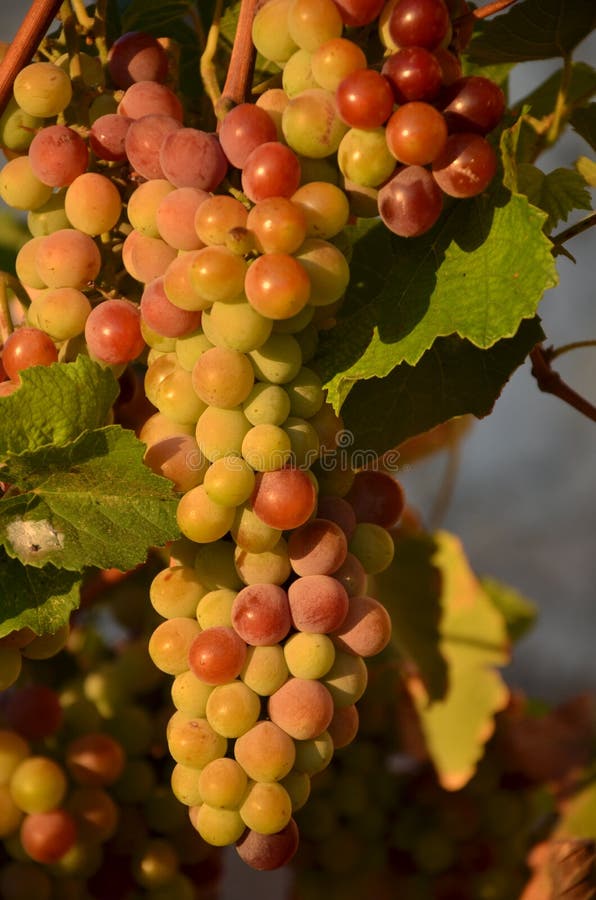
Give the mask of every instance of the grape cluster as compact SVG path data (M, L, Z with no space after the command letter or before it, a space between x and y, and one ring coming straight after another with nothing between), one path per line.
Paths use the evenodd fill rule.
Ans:
M452 23L468 5L444 0L389 0L385 2L340 3L332 0L272 0L261 8L254 19L253 40L260 53L283 68L283 88L264 92L257 104L275 112L283 140L309 166L313 160L328 162L335 153L342 182L356 215L380 215L387 227L400 236L413 237L430 230L443 211L444 197L467 198L484 192L497 170L496 154L485 136L497 126L504 112L504 95L498 85L483 76L463 76L456 49L463 36ZM376 23L385 54L379 69L370 64L358 41L358 32L344 30Z
M14 631L0 639L0 693L17 682L22 671L23 659L49 659L58 653L66 643L69 633L69 626L63 626L54 633L38 636L32 630L25 628Z

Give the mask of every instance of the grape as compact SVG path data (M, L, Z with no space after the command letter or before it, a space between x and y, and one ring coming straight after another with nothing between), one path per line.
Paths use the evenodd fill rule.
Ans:
M311 66L314 77L319 86L330 91L335 91L343 79L351 73L357 70L366 68L367 62L365 53L357 44L343 37L335 37L319 45L312 55Z
M361 128L373 128L382 125L391 115L393 107L393 93L390 85L384 75L366 67L349 73L340 83L335 94L338 113L345 123L352 127Z
M67 809L75 818L79 839L86 844L103 843L113 836L117 827L119 815L118 808L109 794L101 788L87 787L78 787L69 795Z
M227 747L227 740L221 735L217 734L204 718L191 717L177 710L170 718L167 727L167 739L170 752L175 761L185 766L199 770L213 760L225 755Z
M29 900L32 896L38 900L51 900L52 883L49 877L39 866L34 863L19 860L19 861L4 863L0 876L0 888L4 900Z
M208 246L196 251L190 273L190 280L195 292L210 304L218 301L225 302L235 299L242 293L246 269L246 264L244 260L224 247L218 246Z
M273 323L273 330L279 333L298 335L311 323L315 315L315 309L311 306L307 304L300 312L288 319L282 320L275 320Z
M348 595L342 585L331 576L318 574L299 577L288 587L288 597L293 625L297 630L319 633L330 633L339 628L346 617L349 605Z
M309 468L318 459L320 452L320 442L316 431L308 421L295 417L289 417L283 425L283 429L290 441L292 465L303 468Z
M133 873L136 881L144 887L153 890L163 887L168 889L178 872L179 856L172 844L165 840L160 838L150 840L146 846L141 856L135 859Z
M248 785L248 780L245 772L236 760L224 757L208 763L199 775L199 789L204 802L215 808L236 809L240 807ZM222 689L215 687L214 692Z
M101 256L97 246L91 237L74 229L60 229L45 237L40 243L35 254L35 263L39 277L51 288L71 287L76 288L83 288L91 284L99 274L101 266Z
M31 814L25 817L21 826L20 837L23 848L30 858L40 863L55 863L65 855L75 843L77 836L77 830L74 818L66 810L57 809L50 811Z
M196 617L202 629L219 626L232 627L231 610L237 591L226 588L220 588L206 593L197 607L196 612Z
M133 229L127 236L122 247L122 261L127 272L136 280L146 284L164 275L170 264L176 257L176 250L160 239L148 237Z
M201 718L205 717L207 699L213 689L212 685L207 685L195 676L193 672L188 670L177 675L173 681L171 690L172 700L176 708L190 717Z
M7 724L28 740L37 740L54 735L60 727L63 719L63 712L59 698L55 691L43 684L29 684L12 691L6 699L4 713Z
M289 34L288 25L288 12L293 0L271 0L255 12L252 28L252 42L257 50L268 60L272 60L281 65L288 60L297 47Z
M285 540L281 537L276 544L269 550L253 553L238 547L235 554L235 563L238 573L245 584L250 585L268 583L278 585L283 584L291 574L291 569Z
M350 597L354 597L364 593L367 585L367 575L361 563L352 553L348 553L344 562L333 574L334 578L341 583Z
M202 401L208 405L224 409L232 409L244 402L249 395L254 383L253 369L247 356L234 350L220 347L214 347L201 354L192 370L192 384L195 391Z
M310 795L311 789L311 780L307 773L292 770L280 783L286 790L290 797L293 812L297 811L305 805Z
M208 684L218 685L231 681L239 675L245 661L247 648L245 642L232 628L221 626L206 629L195 638L190 647L188 657L189 666L196 676Z
M207 470L207 464L194 438L186 435L175 435L153 444L146 451L143 459L145 463L154 473L167 478L172 482L174 491L185 492L202 483Z
M123 162L127 158L125 146L126 135L133 120L127 116L110 113L97 117L90 127L89 140L90 147L97 158L112 162Z
M167 376L177 369L177 364L175 354L171 353L166 353L151 361L145 373L144 380L144 390L147 398L154 406L157 399L159 387Z
M63 187L69 185L80 175L86 171L88 160L88 151L85 142L74 130L62 125L52 125L43 129L36 134L29 148L29 161L33 172L40 181L53 187Z
M245 826L238 811L216 808L204 803L196 809L196 815L191 815L191 822L205 842L214 846L226 846L233 843L240 838L245 830Z
M282 588L273 583L253 583L240 591L235 598L232 609L232 624L235 630L246 643L254 646L271 645L282 641L289 632L291 623L287 594Z
M462 77L462 66L457 56L443 47L438 47L432 52L438 62L441 70L441 78L443 86L449 86Z
M326 41L340 36L343 29L343 21L333 0L294 0L288 10L288 31L291 38L298 46L311 52L315 50Z
M113 82L120 88L126 89L136 82L145 81L158 82L162 83L166 80L168 68L168 61L166 52L159 42L151 35L137 31L131 31L123 34L115 40L110 49L108 57L108 71Z
M0 197L7 205L15 209L26 210L34 210L44 205L49 199L52 193L51 187L43 183L33 172L28 156L18 156L6 163L0 173Z
M439 188L451 197L466 198L478 195L486 189L497 171L497 158L494 150L485 138L480 135L465 132L450 135L442 153L433 160L432 175Z
M52 658L64 648L70 635L70 627L68 622L54 632L36 636L21 649L21 653L25 658L39 660ZM53 700L56 705L56 696L54 692L46 693L43 685L35 685L35 697L38 705L52 705ZM19 691L19 705L27 706L26 696L23 692L26 688Z
M199 249L204 245L195 229L195 218L199 208L208 198L209 194L205 191L190 187L185 187L174 189L170 186L170 191L165 192L157 207L155 214L155 223L158 236L175 249L187 251Z
M204 351L212 346L212 345L203 332L199 330L195 333L176 340L175 345L175 354L179 364L187 371L192 372L195 362Z
M397 160L408 165L421 166L431 162L443 151L447 141L447 124L442 114L429 104L418 101L412 101L399 107L387 123L385 131L388 148Z
M18 808L26 813L35 813L46 812L59 807L65 796L67 788L67 780L63 768L47 756L36 755L25 758L15 767L9 782L9 787L11 798Z
M317 737L329 726L333 713L333 699L324 684L316 680L290 677L278 690L269 697L267 710L271 721L296 740L309 740Z
M256 245L259 252L269 254L291 254L299 248L306 236L307 223L305 214L297 204L285 197L271 197L259 202L251 209L245 224L254 234L256 238Z
M446 92L445 96L446 104L441 106L450 132L473 132L484 135L493 130L500 123L505 107L505 97L500 87L489 79L481 76L469 76L455 81Z
M326 519L336 523L344 532L348 540L354 532L357 522L356 516L351 503L342 497L334 496L320 496L318 504L318 509L317 514L319 518Z
M293 203L302 209L306 219L306 236L311 237L328 239L339 233L347 223L350 213L348 200L344 192L335 185L322 181L315 181L301 186L291 198Z
M236 509L233 523L230 532L237 546L250 552L257 553L272 549L276 544L281 536L281 531L267 525L258 518L249 503L245 502Z
M241 671L240 676L243 682L261 696L268 696L276 691L286 680L289 673L282 649L278 643L273 645L255 646L248 647L245 663Z
M194 128L181 128L166 135L159 150L160 164L166 178L177 188L190 187L207 191L214 191L226 175L227 161L216 136Z
M416 46L431 49L436 48L448 36L450 29L449 13L444 0L398 0L391 14L388 25L390 36L397 46L402 47Z
M182 803L188 806L199 806L203 801L199 786L200 771L196 768L187 766L177 763L172 771L171 778L171 786L174 796Z
M158 573L152 581L150 588L150 600L154 609L164 618L191 617L195 616L199 601L207 592L201 583L195 570L187 566L178 565L167 568Z
M65 757L66 765L71 776L78 784L94 787L98 787L113 784L121 775L124 767L125 755L122 746L109 735L101 733L88 733L73 740L66 746Z
M389 566L393 558L394 552L394 545L390 534L382 526L372 523L358 523L349 543L349 551L357 557L368 574L377 574Z
M221 346L244 353L260 348L270 336L272 328L272 321L261 314L241 296L224 302L218 300L212 305L207 314L203 314L203 321L208 318L210 327L217 346Z
M27 224L29 229L34 236L44 236L52 233L62 228L69 228L71 224L66 214L65 208L65 203L66 189L61 189L52 194L48 201L36 210L29 211L27 217Z
M389 642L391 635L391 620L387 611L380 603L373 598L365 596L351 598L347 615L339 630L335 632L334 637L336 644L343 649L363 657L371 656L380 652Z
M272 252L259 257L252 263L247 272L244 286L249 303L262 315L274 319L285 319L296 315L308 302L311 292L311 285L307 272L295 258L284 252Z
M242 455L249 465L256 471L271 471L281 468L291 460L291 443L287 434L278 426L270 424L261 424L254 426L248 431L243 440L241 449Z
M333 665L324 677L323 682L332 696L336 708L340 709L351 706L363 696L368 682L368 670L365 662L360 656L344 651L340 647L336 647L335 659Z
M22 245L16 256L15 265L16 274L20 282L28 288L41 289L45 288L45 284L39 276L35 264L35 257L37 250L46 235L40 235L32 238Z
M202 318L199 312L209 307L209 302L197 292L192 279L193 268L196 262L197 250L193 250L182 254L176 257L169 262L163 274L162 284L165 295L170 303L180 310L186 310L188 315L192 315L199 319L199 324L202 325ZM178 337L184 337L188 335L182 334Z
M140 311L143 321L152 329L163 336L175 338L187 335L197 330L201 322L201 314L199 310L189 310L183 309L169 301L164 288L164 276L155 279L146 285L141 298Z
M284 654L290 675L304 679L318 679L323 677L332 666L335 658L335 647L330 638L323 634L300 632L291 636L284 645Z
M17 831L23 818L23 813L16 805L11 797L8 787L5 785L0 785L0 838L3 839L9 837Z
M220 125L219 136L222 148L231 164L237 168L242 169L248 156L255 147L267 142L275 141L277 137L277 132L273 121L266 111L250 103L241 103L227 113Z
M127 89L118 106L118 113L136 120L150 115L171 117L181 123L183 119L183 108L181 102L167 86L151 80L142 80L134 83Z
M268 871L280 868L290 862L298 847L298 828L292 818L289 822L281 831L271 835L264 835L251 830L241 837L237 844L236 849L241 859L252 868L261 871Z
M346 558L347 552L347 542L346 535L339 526L332 522L322 518L317 518L308 522L292 533L289 538L288 547L290 562L295 573L300 576L313 575L331 575L342 565Z
M260 782L274 782L282 779L291 771L295 760L295 748L294 743L290 736L272 721L266 720L261 720L236 740L234 747L234 756L236 760L250 778Z
M39 329L22 326L12 332L5 341L2 353L2 364L7 375L13 381L18 381L20 372L34 365L49 365L57 361L58 357L56 348L51 338ZM15 680L20 669L10 655L5 655L3 668L5 673L4 680L11 677L11 673L16 673L8 684Z
M333 743L327 729L315 738L296 742L296 753L295 768L298 772L312 776L324 770L332 760L334 751Z
M367 187L377 187L388 179L395 169L395 160L388 148L384 128L380 127L371 129L350 129L344 136L338 148L338 164L342 173L348 181Z
M261 707L259 695L241 681L233 681L215 686L207 701L206 708L206 717L213 729L218 733L227 738L237 738L253 727L259 717ZM209 802L205 796L203 802Z
M251 495L254 488L255 475L252 469L243 459L233 456L227 456L219 459L212 463L205 474L204 485L209 498L223 506L236 507L245 502Z
M148 648L149 654L156 667L161 671L171 675L177 675L189 669L188 654L193 641L201 632L201 628L195 619L188 617L175 616L159 624L150 637Z
M321 88L313 88L302 92L291 99L284 111L282 118L282 129L288 145L296 152L304 156L317 159L328 156L337 150L347 129L338 114L335 99L332 93Z
M436 56L428 50L422 47L411 46L401 49L385 59L382 68L382 73L386 78L392 89L395 102L401 105L410 101L429 101L435 98L439 92L443 81L441 67Z
M240 409L227 410L209 406L197 421L196 436L197 442L206 458L212 462L222 457L234 454L241 455L242 441L250 428L250 424Z
M317 431L323 448L333 453L341 442L344 431L343 421L340 416L336 415L332 408L329 404L324 403L316 414L311 417L311 423ZM353 473L351 469L346 468L343 472L338 468L335 472L344 479L349 479L349 484L343 492L335 491L338 495L343 496L347 491L353 480ZM331 490L327 493L333 493Z
M168 438L184 435L192 435L194 431L193 425L184 425L180 423L174 422L168 419L160 413L155 413L146 420L139 432L139 439L149 446L149 447Z
M121 209L121 197L113 182L103 175L91 172L87 172L76 177L70 184L65 194L64 208L70 224L78 230L90 235L99 235L112 229L117 223L120 217Z
M277 141L272 141L260 145L251 152L246 161L242 173L242 190L253 203L275 196L291 197L299 186L301 174L299 161L295 153L288 147Z
M308 238L301 247L296 257L300 264L306 269L311 284L310 303L314 306L328 306L340 298L346 290L350 276L348 263L342 252L333 244L319 238Z
M43 118L48 118L56 115L63 111L70 102L72 95L72 85L69 76L59 67L51 63L39 62L25 66L17 75L13 84L14 97L20 108L30 115Z
M360 218L372 218L378 216L378 189L359 184L344 177L343 182L343 189L348 199L351 214Z
M140 117L130 116L134 121L128 127L125 138L125 149L126 155L132 167L138 174L147 179L161 179L166 178L160 161L160 149L167 136L182 129L179 119L171 115L159 114L144 114Z
M85 323L85 338L91 356L103 363L113 365L133 361L144 349L144 341L140 331L140 315L138 307L127 300L115 299L104 301L92 310Z
M30 115L18 106L13 96L9 101L0 118L0 143L2 147L17 153L22 153L26 152L38 128L43 125L43 121L38 117Z
M335 749L341 749L349 745L357 735L359 727L359 717L358 708L353 704L336 708L332 719L327 731L331 737Z
M127 214L129 222L137 231L150 237L160 237L156 219L158 207L163 199L176 189L166 179L153 179L139 185L129 197L127 207Z
M378 205L380 216L387 227L396 234L403 237L416 237L426 232L435 224L441 213L443 203L442 194L436 181L427 170L419 166L408 166L399 170L396 175L380 189L378 196Z
M253 511L266 524L281 530L287 530L299 527L311 516L316 504L316 491L311 477L304 471L292 467L271 472L258 473L256 480L256 484L252 499Z
M274 384L256 383L243 405L244 414L251 424L255 426L264 424L281 425L290 413L291 403L288 393L281 386Z
M346 499L353 509L358 522L371 522L386 528L392 527L399 519L404 509L405 499L402 487L390 474L373 470L368 471L364 470L356 473L352 486L346 495Z
M177 510L177 519L180 530L188 538L198 543L209 543L217 540L225 535L231 527L234 516L234 510L223 506L211 500L206 491L204 485L198 485L186 493L180 501ZM209 458L208 454L204 454Z
M283 134L281 126L281 122L283 111L289 100L288 96L284 90L280 88L270 88L259 95L256 101L257 106L267 111L276 126L276 140L280 141L283 140Z
M197 209L194 221L195 232L203 243L211 245L225 245L228 233L235 228L245 228L249 212L239 200L227 195L208 196Z
M291 335L272 333L270 337L258 348L248 354L252 362L257 378L263 381L267 381L273 384L285 384L293 380L298 374L301 368L302 358L300 347L296 339Z
M268 835L277 833L290 822L292 810L292 804L289 794L282 785L277 782L254 782L248 789L239 811L245 825L259 833Z
M384 4L384 0L333 0L340 11L344 25L351 27L359 27L371 23L379 16Z
M19 734L14 731L3 729L0 732L0 785L4 786L8 784L9 780L19 764L30 754L30 748L28 742Z
M201 581L209 590L228 588L232 590L238 590L242 587L242 583L236 572L234 565L234 546L232 542L226 541L219 541L207 547L199 547L196 552L195 565Z

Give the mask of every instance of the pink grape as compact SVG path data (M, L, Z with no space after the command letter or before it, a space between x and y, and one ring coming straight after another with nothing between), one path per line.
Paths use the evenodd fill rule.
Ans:
M166 80L168 69L168 61L166 52L160 43L151 35L138 31L132 31L123 34L112 44L108 57L108 71L114 83L120 88L126 89L136 82L149 81L162 83Z
M254 104L246 103L241 103L230 111L225 117L220 125L219 136L222 148L231 164L237 168L242 169L250 153L258 146L264 143L276 141L277 137L277 131L274 121L267 112Z
M101 257L99 249L93 238L72 228L65 228L56 231L44 237L37 247L35 254L35 265L38 275L47 286L53 288L70 287L82 289L93 283L101 268Z
M127 272L138 281L146 284L164 275L169 266L177 257L177 251L163 240L147 236L133 229L127 236L122 247L122 261Z
M242 187L249 199L255 203L270 197L280 196L290 198L298 188L300 184L301 174L300 163L295 153L288 147L276 141L272 141L260 145L251 152L246 160L242 173Z
M161 145L159 153L160 164L165 178L178 188L191 187L207 191L215 191L225 176L228 165L226 158L215 135L193 128L182 128L167 135Z
M378 207L381 218L388 228L396 234L403 237L414 237L423 234L435 224L441 213L443 205L442 193L437 183L426 169L420 166L406 166L398 171L378 192ZM440 160L446 155L444 150Z
M133 121L132 118L114 113L109 113L97 118L91 126L89 137L90 146L95 155L100 159L108 161L122 162L126 159L125 140L129 127Z
M289 557L294 572L300 576L311 575L331 575L344 563L347 553L347 539L345 534L339 526L333 522L322 518L315 518L290 534L288 545Z
M334 578L328 575L317 574L299 577L288 587L288 597L293 624L298 630L323 634L336 631L345 620L349 606L348 594L342 584Z
M173 248L186 251L200 249L203 245L203 241L199 238L195 226L195 217L199 208L211 196L206 191L190 187L182 187L170 192L161 200L156 213L156 223L160 237Z
M346 652L362 657L368 657L379 653L389 642L391 635L391 619L385 607L374 598L367 596L351 597L347 614L340 628L334 631L333 638L336 645Z
M20 838L23 848L29 857L39 863L48 864L58 862L73 846L77 838L77 828L75 820L71 814L63 809L56 809L51 811L27 815L22 822L20 833Z
M210 685L224 684L235 679L240 673L245 661L247 649L245 641L239 636L233 628L222 626L216 626L204 630L194 640L190 647L188 660L190 669L200 679Z
M140 328L140 309L129 301L122 299L108 299L96 306L88 316L85 327L85 337L90 355L101 362L113 365L133 361L142 351L145 344Z
M72 129L62 125L51 125L43 129L36 134L30 146L28 155L32 170L42 183L54 187L63 187L70 184L87 169L88 159L88 151L84 140Z
M174 338L182 337L195 331L200 327L201 319L201 312L185 310L171 303L164 290L164 277L159 277L145 286L140 303L140 310L142 319L151 329L164 336Z
M278 869L290 862L298 848L299 838L298 827L292 818L289 823L279 832L269 835L264 835L252 830L247 830L237 843L236 848L238 854L243 861L252 868L261 871L268 871Z
M143 177L149 179L165 178L160 161L160 149L165 139L169 134L182 128L180 121L171 115L159 114L148 114L141 117L130 117L134 120L127 130L125 141L125 148L127 157L134 170Z
M58 353L53 341L49 336L39 329L26 326L22 326L17 329L6 339L2 352L2 364L7 375L13 381L18 381L20 372L34 365L49 365L58 361Z
M280 530L288 530L299 527L311 516L316 504L316 491L311 477L305 472L299 469L287 468L257 474L255 489L251 501L254 512L267 525Z
M286 591L274 584L254 584L244 588L237 594L232 607L232 623L234 628L244 641L252 646L269 645L281 642L289 632L291 624L290 611Z
M149 115L160 115L172 117L180 123L183 121L183 106L173 91L164 85L150 80L144 80L132 84L126 91L118 107L118 113L136 119Z
M268 714L271 721L296 740L309 740L317 737L326 730L333 716L333 700L327 688L319 680L290 677L280 688L268 698Z

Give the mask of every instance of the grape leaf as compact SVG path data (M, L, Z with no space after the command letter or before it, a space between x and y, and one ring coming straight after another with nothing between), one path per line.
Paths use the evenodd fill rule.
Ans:
M591 198L584 179L578 171L561 167L547 173L528 163L520 163L517 167L517 190L526 196L531 203L546 212L548 216L544 229L549 234L560 221L567 221L569 213L576 209L591 210Z
M103 368L84 355L80 355L75 362L30 367L21 373L22 386L10 396L0 398L0 460L4 459L7 453L19 453L26 450L33 450L46 444L65 444L79 436L83 431L101 427L105 422L109 411L118 394L118 384L110 369Z
M509 637L511 641L517 641L531 629L535 622L537 614L536 606L515 589L491 577L482 577L481 585L490 600L503 616Z
M596 773L593 772L591 778L585 786L569 797L565 802L563 813L556 826L555 836L559 838L570 837L596 839Z
M573 113L570 120L573 129L590 145L592 149L596 150L596 103L592 103L587 106L578 108Z
M145 560L148 547L163 544L179 536L175 515L177 502L169 481L153 474L142 462L144 446L132 433L117 426L109 426L103 429L87 432L66 446L48 446L9 457L3 475L8 482L19 486L21 493L0 499L0 539L9 554L30 565L43 566L49 563L68 570L79 570L86 566L128 569Z
M586 157L581 156L576 162L576 167L578 171L590 187L596 187L596 162Z
M514 5L504 14L489 20L483 20L467 49L470 59L479 64L513 63L534 60L539 60L568 55L596 25L596 6L592 0L525 0Z
M316 364L326 384L330 401L338 411L354 384L361 379L385 376L401 363L416 364L438 337L456 334L479 347L489 348L501 339L514 336L522 319L533 317L544 291L555 284L557 278L550 243L541 230L546 216L521 196L511 195L496 183L489 193L469 200L454 202L431 231L415 240L390 236L382 224L368 224L368 233L358 232L352 263L354 274L336 327L322 334Z
M484 745L494 731L494 714L505 707L509 696L507 688L496 668L508 663L509 653L507 633L503 618L495 608L470 568L459 539L445 531L435 534L437 550L432 559L441 576L441 602L443 613L441 620L439 650L447 663L449 689L444 699L432 702L421 678L414 676L408 679L407 684L417 709L429 752L442 786L449 790L458 790L470 779L482 754Z
M28 627L38 635L55 632L68 621L71 612L79 606L80 573L68 572L49 565L38 568L24 565L16 559L10 559L0 547L0 565L2 572L0 583L0 638L17 629Z

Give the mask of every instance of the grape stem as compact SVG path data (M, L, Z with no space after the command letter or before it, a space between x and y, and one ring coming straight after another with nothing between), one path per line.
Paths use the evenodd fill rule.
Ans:
M570 239L582 233L592 227L596 225L596 211L592 213L573 225L570 226L551 238L553 245L552 251L555 256L563 251L563 245Z
M0 341L3 346L8 337L14 330L8 301L7 282L7 275L4 273L0 273Z
M549 362L551 362L558 357L577 349L590 348L596 347L596 340L585 340L581 341L578 341L567 343L556 348L552 347L547 348L545 352Z
M216 70L213 61L218 46L220 21L223 5L222 0L217 0L211 25L206 38L203 51L200 58L200 72L204 88L207 95L211 101L215 113L221 97L221 93L217 79Z
M565 383L558 373L551 368L551 357L549 353L549 348L544 348L541 344L537 344L530 352L530 357L532 364L532 373L541 391L552 394L570 405L591 420L596 422L596 407L576 392Z
M455 20L453 24L457 26L465 22L472 20L472 21L486 18L503 10L514 4L517 0L493 0L493 2L489 3L482 7L477 8L466 13Z
M11 96L14 79L18 73L31 59L38 46L58 12L62 4L62 0L33 0L13 40L10 44L5 57L0 64L0 113L3 111Z
M232 107L245 101L248 95L254 69L255 51L252 41L252 26L256 5L256 0L242 0L237 27L224 88L216 109L217 116L220 121Z

